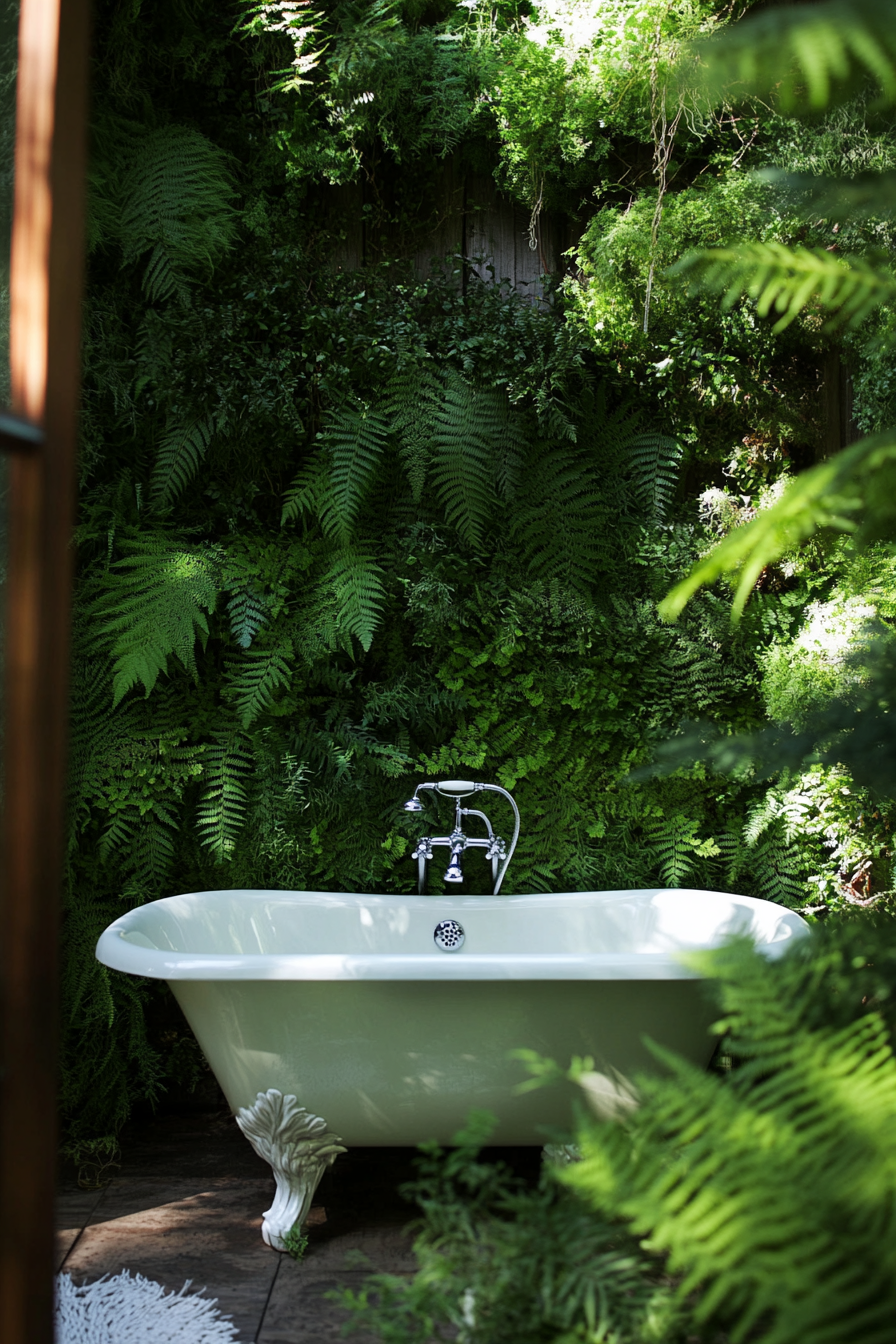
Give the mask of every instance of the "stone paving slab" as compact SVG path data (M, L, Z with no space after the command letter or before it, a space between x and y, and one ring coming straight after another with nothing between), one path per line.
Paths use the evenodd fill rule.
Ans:
M82 1191L77 1189L63 1191L57 1196L56 1211L56 1245L55 1272L59 1272L65 1259L69 1254L105 1193L103 1190Z
M301 1263L289 1262L303 1282L344 1272L389 1273L413 1273L417 1267L412 1248L412 1237L406 1234L402 1226L387 1225L383 1226L368 1226L331 1231L329 1226L309 1229L309 1248Z
M260 1235L261 1214L271 1201L274 1181L221 1177L210 1179L133 1176L116 1178L103 1191L64 1190L57 1199L58 1265L80 1283L119 1273L124 1267L177 1291L191 1278L193 1290L217 1299L220 1310L238 1326L240 1344L336 1344L348 1314L326 1296L342 1286L361 1287L368 1273L387 1272L409 1276L415 1268L410 1238L394 1207L380 1212L380 1226L367 1219L361 1227L348 1211L336 1209L330 1222L322 1205L314 1208L309 1219L309 1249L299 1264L265 1246ZM358 1344L374 1344L371 1336L359 1332L351 1337Z
M260 1236L261 1216L273 1196L273 1180L218 1177L203 1181L146 1177L117 1178L105 1189L61 1266L77 1282L91 1281L129 1269L178 1292L186 1280L192 1280L192 1289L217 1300L219 1309L237 1325L240 1341L255 1340L282 1257L264 1244Z
M310 1273L311 1263L284 1262L278 1274L256 1344L338 1344L343 1338L342 1329L350 1314L328 1298L328 1293L349 1287L358 1291L362 1286L370 1270L335 1271ZM352 1344L378 1344L377 1337L359 1330L348 1337Z
M265 1246L260 1236L261 1214L271 1203L274 1185L268 1166L258 1159L227 1112L215 1114L160 1116L123 1135L121 1173L101 1191L81 1191L70 1181L58 1196L58 1265L80 1282L131 1270L178 1292L190 1278L194 1292L203 1289L238 1326L238 1344L338 1344L347 1314L326 1295L341 1286L359 1289L369 1273L386 1272L408 1277L416 1268L407 1225L420 1214L397 1193L414 1176L414 1153L411 1149L354 1149L340 1157L321 1182L309 1223L309 1247L299 1264ZM534 1149L499 1153L536 1179L541 1155ZM360 1332L350 1335L350 1344L379 1344Z

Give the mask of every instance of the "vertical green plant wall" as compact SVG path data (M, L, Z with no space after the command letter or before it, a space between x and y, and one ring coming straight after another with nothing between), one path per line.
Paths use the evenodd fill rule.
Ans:
M699 596L675 628L660 622L655 604L717 537L766 504L792 466L810 460L819 441L818 384L827 340L809 316L777 337L747 301L719 316L714 300L687 300L664 273L686 245L740 237L758 222L772 240L803 229L795 209L744 169L807 152L781 116L763 113L749 126L676 94L670 71L687 36L717 26L710 7L619 3L600 9L449 3L232 6L101 0L97 16L68 864L64 1105L74 1137L113 1133L134 1104L195 1079L201 1060L163 990L112 976L93 962L94 938L126 906L178 891L243 886L406 893L414 888L413 825L398 806L421 776L468 773L512 788L524 820L507 891L686 885L743 890L797 907L834 906L890 890L889 816L841 770L808 765L780 778L722 777L697 764L632 783L631 776L686 719L708 720L722 736L763 726L857 678L866 622L893 614L893 559L885 543L859 560L845 544L809 551L765 572L737 630L724 591ZM429 274L411 266L438 221L437 168L450 155L457 173L487 174L529 212L567 215L582 241L542 304L472 275L460 257L438 258ZM363 271L341 272L352 181L361 184L364 224L392 240L393 257ZM865 130L871 153L889 154L889 130ZM870 225L858 247L889 237Z

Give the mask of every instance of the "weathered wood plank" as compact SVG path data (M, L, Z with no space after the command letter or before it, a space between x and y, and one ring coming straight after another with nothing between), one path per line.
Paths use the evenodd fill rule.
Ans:
M455 157L449 157L440 163L436 192L435 224L428 236L414 255L414 268L417 273L424 276L428 275L434 261L442 265L447 257L460 257L463 251L464 230L465 180Z
M467 195L465 254L470 262L470 270L481 278L505 282L533 303L544 299L546 276L560 269L562 225L545 211L540 212L532 227L532 214L498 191L490 178L468 179Z
M546 277L563 270L563 252L573 241L568 223L542 210L532 225L531 213L497 190L492 178L484 175L464 175L456 158L450 158L437 165L431 188L432 199L420 208L431 213L432 227L419 242L419 232L411 253L407 249L412 234L387 219L378 225L366 225L364 210L365 191L361 183L326 189L326 209L338 226L339 239L330 257L335 270L348 271L387 260L409 260L418 275L428 275L433 264L443 264L447 257L466 257L468 273L508 286L536 304L545 300Z
M482 279L508 283L512 287L516 285L516 252L514 235L516 212L511 202L497 192L491 178L472 176L467 181L466 196L464 252L470 263L470 271Z

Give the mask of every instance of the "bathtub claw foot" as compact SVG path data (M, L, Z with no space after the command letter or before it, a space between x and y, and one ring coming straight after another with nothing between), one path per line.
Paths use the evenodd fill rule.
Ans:
M257 1153L272 1166L276 1184L276 1192L272 1206L263 1214L262 1237L267 1244L280 1251L285 1250L283 1239L293 1227L302 1225L310 1212L313 1196L324 1173L338 1155L347 1151L338 1136L328 1130L326 1121L297 1105L296 1097L271 1089L258 1093L254 1105L239 1110L235 1117L238 1125Z

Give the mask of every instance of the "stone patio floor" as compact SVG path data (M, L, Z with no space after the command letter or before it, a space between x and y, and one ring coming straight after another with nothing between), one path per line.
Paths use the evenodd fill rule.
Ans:
M336 1344L348 1314L324 1295L336 1287L360 1286L369 1272L384 1271L411 1276L416 1266L407 1229L417 1210L398 1195L398 1186L414 1178L415 1149L354 1149L341 1156L320 1184L308 1226L309 1246L301 1263L266 1247L260 1236L261 1216L273 1198L274 1184L268 1166L255 1154L227 1111L163 1116L133 1127L122 1136L122 1163L102 1189L80 1189L74 1172L62 1179L57 1208L57 1266L79 1283L129 1269L178 1292L186 1280L216 1302L238 1329L238 1344ZM513 1166L537 1174L541 1150L512 1150ZM368 1344L371 1337L355 1332L350 1338Z

